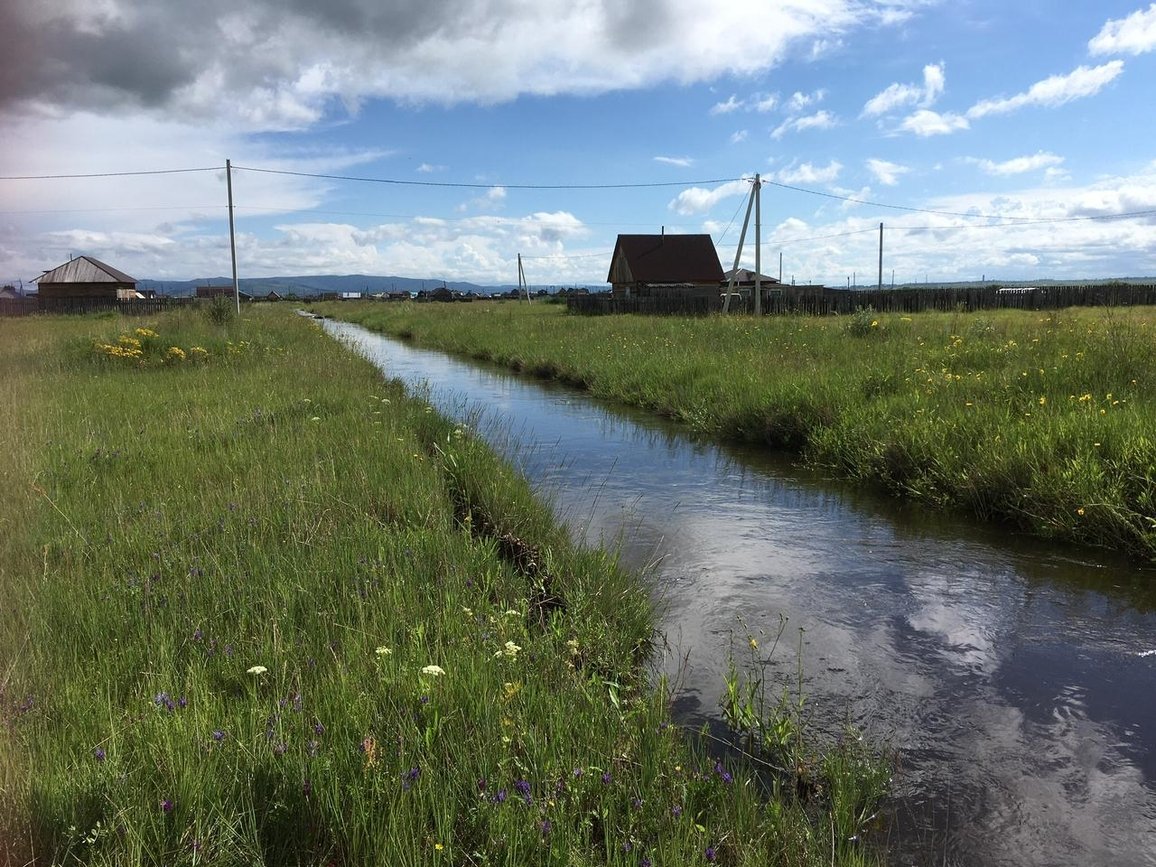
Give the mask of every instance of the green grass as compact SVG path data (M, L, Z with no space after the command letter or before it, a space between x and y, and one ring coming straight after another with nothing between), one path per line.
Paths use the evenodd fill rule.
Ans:
M1156 556L1156 311L1148 308L898 315L864 312L848 317L577 317L554 305L478 304L318 305L318 310L432 347L578 385L598 396L650 409L714 437L758 442L798 452L805 463L927 505L1003 522L1042 537L1120 549L1146 561Z
M7 495L0 521L0 584L7 606L0 628L0 859L5 863L81 864L572 865L705 864L707 849L728 865L861 863L875 856L854 838L877 795L859 797L884 766L869 758L870 774L814 755L816 789L769 798L755 765L707 757L699 740L671 725L665 686L651 681L647 665L656 627L646 589L606 554L574 545L516 474L479 441L327 338L315 324L280 309L255 309L240 320L212 323L189 312L140 323L109 317L0 320L0 398L0 477Z

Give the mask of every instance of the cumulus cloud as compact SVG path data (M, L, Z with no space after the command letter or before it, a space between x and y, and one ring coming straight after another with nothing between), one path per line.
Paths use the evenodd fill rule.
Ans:
M941 114L932 110L922 109L905 118L898 128L902 131L909 132L921 137L928 137L938 135L945 135L968 129L970 125L967 118L950 112Z
M1096 67L1081 66L1066 75L1055 75L1034 84L1026 91L1009 97L984 100L971 107L967 112L967 118L976 119L995 114L1006 114L1027 106L1058 107L1074 100L1095 95L1120 75L1124 67L1123 61L1115 60Z
M893 186L897 184L900 176L911 171L909 167L876 158L866 160L867 167L877 181L886 186Z
M227 0L153 0L146 4L115 0L96 3L10 0L0 7L0 30L6 34L6 59L0 70L0 108L159 112L202 117L229 116L260 129L307 127L333 110L355 111L363 99L379 97L408 102L497 102L527 94L594 93L649 86L668 79L687 83L769 70L795 48L877 23L889 0L829 0L783 4L734 3L728 0L573 3L569 0L464 0L435 4L412 0L378 3L365 0L256 0L239 6Z
M1100 31L1088 44L1089 52L1094 55L1115 54L1127 54L1138 55L1156 49L1156 3L1152 3L1147 10L1139 10L1122 19L1109 20Z
M800 132L810 129L830 129L838 124L837 118L827 110L822 110L814 114L792 118L782 123L771 133L771 137L776 140L781 139L787 132Z
M693 187L683 191L673 200L669 204L669 208L682 215L691 215L707 213L717 204L724 199L747 194L750 189L750 181L743 179L726 183L712 189Z
M808 162L786 168L779 171L774 176L777 181L787 184L828 184L837 179L843 168L842 164L836 160L832 160L825 166L819 168Z
M1019 157L998 163L988 159L973 159L967 160L977 166L985 173L994 176L1007 176L1027 173L1044 169L1055 169L1063 164L1064 158L1055 154L1041 151L1033 155Z
M728 114L737 110L742 106L742 102L737 99L736 95L732 94L725 101L717 103L710 109L710 115Z
M882 115L907 106L916 106L927 108L934 104L945 89L944 63L925 65L923 72L924 80L922 85L914 84L893 83L870 99L865 105L862 114L869 117Z

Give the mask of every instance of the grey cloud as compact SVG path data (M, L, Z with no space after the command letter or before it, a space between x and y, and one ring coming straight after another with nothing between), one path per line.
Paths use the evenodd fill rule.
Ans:
M577 4L569 0L438 0L256 0L240 5L220 0L151 0L147 3L110 0L98 7L76 0L10 0L0 5L0 24L9 52L0 74L0 109L130 111L142 109L185 117L231 119L255 129L308 125L339 100L352 112L364 98L379 97L411 102L502 101L524 94L596 93L673 79L695 81L775 66L793 41L837 36L856 26L870 26L874 13L895 0L802 0L794 4L736 4L731 0L704 0L693 6L668 0L598 0Z

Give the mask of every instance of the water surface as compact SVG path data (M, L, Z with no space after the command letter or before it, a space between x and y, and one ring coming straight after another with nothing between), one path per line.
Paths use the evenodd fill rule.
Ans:
M807 473L759 449L712 446L642 413L604 405L565 387L544 385L414 348L351 325L326 321L325 327L413 389L427 389L431 403L450 417L481 420L480 431L527 474L579 537L621 549L625 565L645 571L662 608L669 670L679 678L676 712L681 722L719 724L718 700L730 650L741 658L752 635L766 652L786 619L781 640L765 669L778 688L794 683L800 658L806 707L816 726L834 734L846 721L899 750L901 761L887 834L894 864L1017 865L1156 865L1156 600L1156 577L1105 554L1058 547L922 512Z

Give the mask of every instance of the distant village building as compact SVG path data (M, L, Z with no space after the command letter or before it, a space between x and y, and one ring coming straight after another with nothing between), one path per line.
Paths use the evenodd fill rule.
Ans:
M607 279L614 298L647 297L662 297L707 298L717 303L724 272L710 235L618 235Z
M23 297L17 292L16 288L10 285L6 285L0 288L0 300L16 300Z
M209 300L219 297L224 297L230 299L234 299L234 290L232 285L205 285L195 287L195 297L198 299L204 299ZM251 300L251 294L241 291L237 293L241 301L247 301Z
M41 301L46 302L67 299L106 299L111 301L141 298L136 289L136 279L115 268L89 256L82 255L45 273L35 280Z

